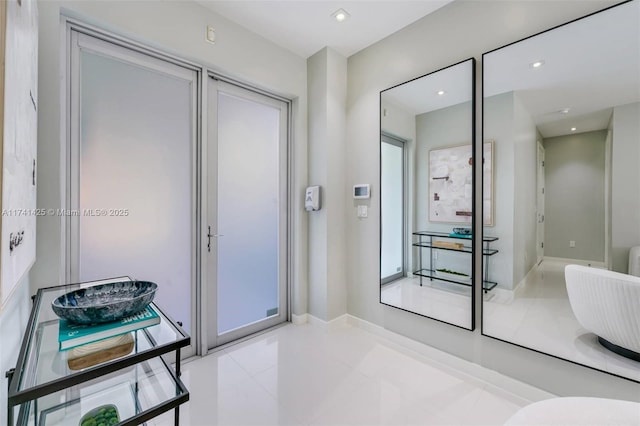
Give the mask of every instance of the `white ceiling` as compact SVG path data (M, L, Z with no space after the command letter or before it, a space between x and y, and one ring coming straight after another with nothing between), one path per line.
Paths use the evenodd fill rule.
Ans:
M382 99L411 113L417 115L444 108L471 100L473 92L472 77L472 61L470 60L397 86L382 93ZM444 96L436 93L441 90L445 91Z
M454 0L349 0L343 1L296 0L195 0L200 4L306 59L327 45L347 57L380 40L436 10ZM331 15L340 8L344 9L352 16L339 24Z
M493 52L484 57L484 95L489 96L514 91L533 118L542 136L546 138L571 133L570 128L575 126L578 132L606 129L611 115L612 107L640 101L640 2L635 1L609 10ZM546 63L538 69L531 68L530 63L543 59ZM557 113L564 108L571 108L568 114Z

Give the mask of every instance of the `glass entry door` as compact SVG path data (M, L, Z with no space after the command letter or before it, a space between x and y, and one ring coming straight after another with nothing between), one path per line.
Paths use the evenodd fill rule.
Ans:
M209 78L208 161L207 285L208 305L207 333L209 349L285 321L287 317L287 266L286 259L287 237L287 149L288 103L227 83Z
M70 89L70 142L68 148L68 195L67 199L68 251L67 282L89 281L122 276L158 283L158 290L155 299L175 321L179 321L191 336L196 336L195 314L196 226L196 154L198 82L199 75L196 70L72 29L69 69ZM193 353L193 345L182 353L187 356Z
M405 276L405 258L404 254L405 240L405 233L404 182L405 171L404 167L405 161L404 141L382 134L381 139L381 272L381 283L385 284Z

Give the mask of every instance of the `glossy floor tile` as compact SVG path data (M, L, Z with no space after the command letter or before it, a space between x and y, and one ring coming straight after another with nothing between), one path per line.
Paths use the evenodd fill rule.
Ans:
M528 401L477 379L437 363L373 334L345 323L329 330L316 325L287 325L190 362L184 364L182 378L191 393L190 401L181 408L181 424L198 426L211 425L500 425ZM168 413L148 423L162 426L172 424L174 414Z
M489 299L485 296L483 308L483 332L488 335L596 368L605 371L640 381L640 363L623 357L608 350L599 344L596 336L582 327L573 314L568 297L564 277L564 267L569 263L546 259L532 270L532 279L524 286L513 294L513 298L502 299L498 296Z
M452 324L471 329L472 304L471 293L471 287L423 277L421 286L419 277L407 277L381 286L381 303L393 306Z

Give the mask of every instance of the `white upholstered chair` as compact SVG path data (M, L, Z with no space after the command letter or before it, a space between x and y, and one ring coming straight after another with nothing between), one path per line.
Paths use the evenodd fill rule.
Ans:
M608 349L622 355L640 362L640 277L594 268L576 265L567 265L565 269L565 280L570 303L577 320L584 328L598 336L599 342Z

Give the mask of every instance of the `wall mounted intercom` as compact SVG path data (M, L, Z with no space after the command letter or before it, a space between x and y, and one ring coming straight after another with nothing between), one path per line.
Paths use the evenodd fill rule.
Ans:
M370 198L370 185L368 184L356 184L353 188L353 198L356 199L366 199Z
M320 200L321 195L320 186L311 186L306 189L305 194L305 210L310 211L316 211L320 210L321 206L321 198Z

